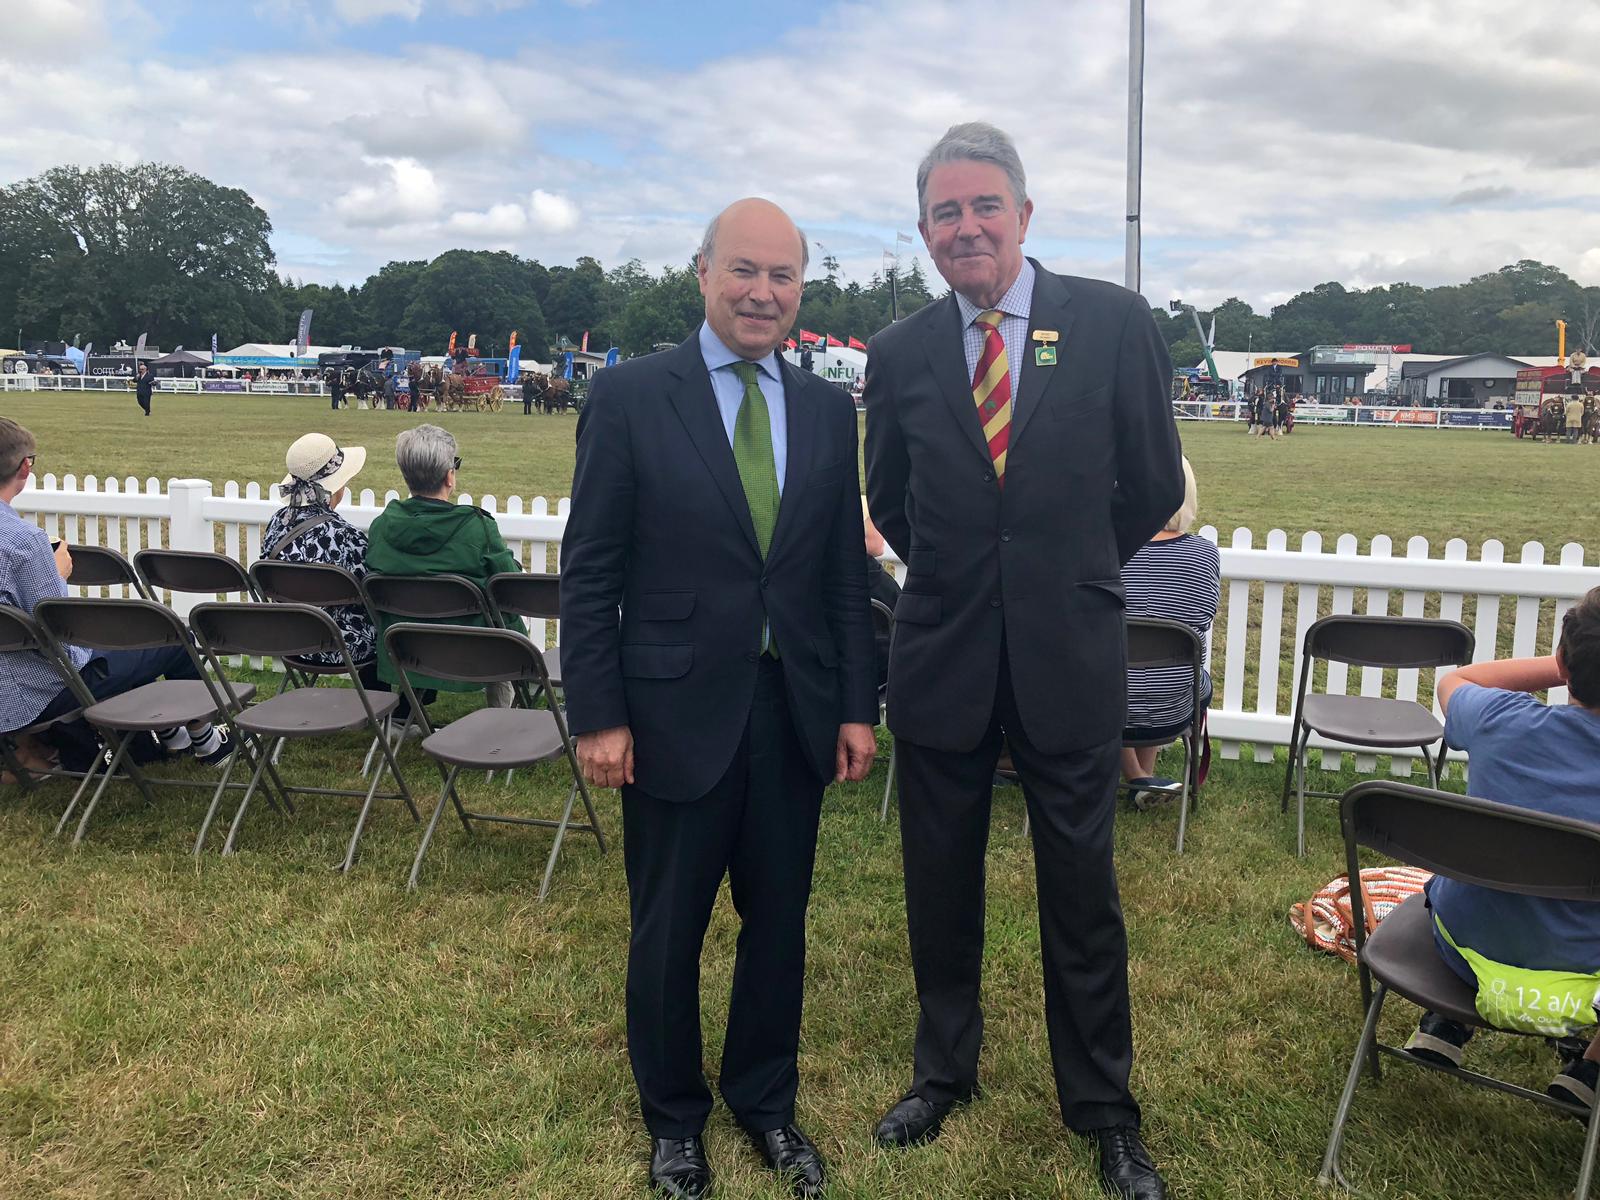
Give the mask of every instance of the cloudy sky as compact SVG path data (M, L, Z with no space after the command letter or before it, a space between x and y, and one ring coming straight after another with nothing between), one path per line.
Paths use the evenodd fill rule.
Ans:
M652 267L686 261L709 214L736 196L761 193L782 203L853 279L871 275L898 229L915 235L914 169L921 152L953 121L991 119L1017 138L1037 209L1028 248L1058 270L1122 279L1128 10L1122 0L1013 0L996 8L942 0L400 0L10 0L0 63L0 183L60 164L161 159L249 191L272 218L280 270L300 280L357 282L390 258L427 258L451 247L507 248L552 264L590 253L609 266L636 256ZM1600 2L1547 0L1213 0L1148 6L1143 291L1155 303L1177 296L1204 305L1238 294L1260 309L1330 277L1352 285L1454 282L1524 257L1553 263L1588 285L1600 281Z

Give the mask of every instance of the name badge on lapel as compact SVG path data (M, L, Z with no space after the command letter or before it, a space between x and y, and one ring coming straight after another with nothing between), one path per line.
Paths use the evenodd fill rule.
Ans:
M1039 344L1035 346L1034 355L1035 365L1040 367L1051 366L1057 364L1057 348L1055 344L1059 339L1059 332L1055 330L1036 329L1031 332L1031 340Z

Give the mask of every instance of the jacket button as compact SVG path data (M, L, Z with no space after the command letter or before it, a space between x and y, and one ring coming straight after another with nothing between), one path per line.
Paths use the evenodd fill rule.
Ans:
M758 662L760 655L758 651L753 650L746 653L746 657L747 661L753 663Z
M1012 533L1008 530L1002 530L1000 534L1000 540L1003 542L1010 542L1012 539Z
M1002 599L998 596L993 596L990 600L990 606L993 608L1000 608L1002 605Z

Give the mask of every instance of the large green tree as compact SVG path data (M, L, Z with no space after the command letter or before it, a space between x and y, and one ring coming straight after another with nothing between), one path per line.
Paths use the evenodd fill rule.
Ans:
M8 269L0 286L0 314L9 309L25 337L70 340L79 335L102 344L147 332L156 345L199 344L215 331L224 343L274 334L281 318L273 287L270 219L242 189L223 187L175 165L146 163L133 166L59 167L3 189L0 200L0 260Z

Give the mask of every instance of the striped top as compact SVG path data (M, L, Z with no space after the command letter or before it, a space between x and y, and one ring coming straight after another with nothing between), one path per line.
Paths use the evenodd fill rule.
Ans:
M1128 617L1175 619L1188 625L1204 640L1213 622L1220 599L1220 556L1216 546L1201 538L1186 534L1174 538L1147 542L1122 569ZM1192 673L1181 666L1129 670L1127 727L1138 729L1164 728L1187 723L1192 717ZM1210 687L1208 660L1202 682L1202 695Z

